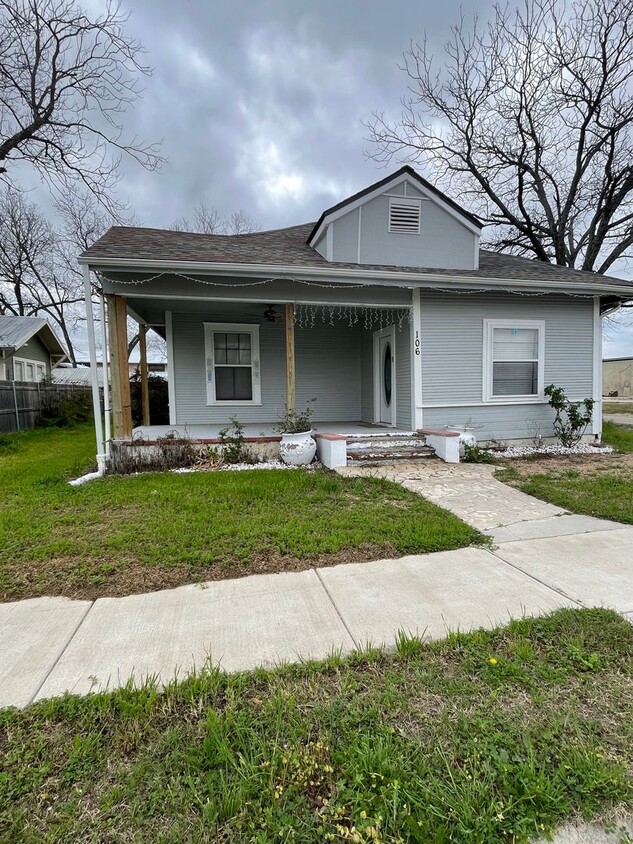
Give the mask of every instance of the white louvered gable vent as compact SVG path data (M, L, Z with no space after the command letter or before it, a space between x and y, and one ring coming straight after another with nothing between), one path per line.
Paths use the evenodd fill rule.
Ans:
M389 231L395 233L420 234L420 220L421 204L418 200L396 199L391 199L389 206Z

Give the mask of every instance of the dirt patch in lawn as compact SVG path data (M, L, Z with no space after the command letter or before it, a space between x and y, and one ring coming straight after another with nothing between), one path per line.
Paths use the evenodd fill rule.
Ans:
M503 460L499 469L512 469L522 476L554 472L564 472L571 471L586 474L603 471L611 472L616 471L633 472L633 453L627 454L603 454L594 456L578 455L556 456L540 455L536 457Z
M161 566L141 563L133 559L122 559L118 562L91 560L89 565L72 557L5 567L0 592L0 601L5 602L30 597L62 595L72 599L95 600L101 597L117 597L174 588L184 585L264 574L304 570L350 563L360 563L383 558L395 558L401 555L393 544L365 544L330 554L322 553L299 558L272 552L252 556L248 561L201 566Z

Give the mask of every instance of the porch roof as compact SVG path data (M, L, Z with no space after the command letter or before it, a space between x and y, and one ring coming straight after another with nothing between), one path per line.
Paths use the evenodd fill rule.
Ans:
M585 272L516 256L482 249L479 254L479 268L475 270L459 270L429 267L407 267L374 265L328 261L306 242L315 223L308 223L299 226L240 235L212 235L146 228L114 226L79 257L79 261L94 269L143 270L162 269L196 274L210 272L217 274L237 275L241 268L251 276L256 273L282 274L292 269L299 275L303 273L327 274L339 280L362 277L375 281L377 277L396 284L402 280L406 286L421 286L438 278L461 283L476 282L478 286L498 287L500 282L534 285L563 291L566 287L600 293L618 293L633 297L633 281Z

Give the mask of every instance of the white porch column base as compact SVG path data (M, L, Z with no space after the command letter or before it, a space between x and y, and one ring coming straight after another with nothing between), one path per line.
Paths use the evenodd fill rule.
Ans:
M421 428L418 433L423 434L428 445L435 449L437 457L448 463L460 463L459 444L459 433L441 429Z
M323 433L325 434L315 434L317 449L317 456L320 462L328 468L332 469L345 466L347 465L347 438L343 435Z

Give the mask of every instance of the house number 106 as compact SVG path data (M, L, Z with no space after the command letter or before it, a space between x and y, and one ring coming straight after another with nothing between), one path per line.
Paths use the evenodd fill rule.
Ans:
M415 336L414 348L415 350L415 355L420 355L420 344L419 333L416 329Z

